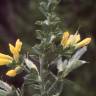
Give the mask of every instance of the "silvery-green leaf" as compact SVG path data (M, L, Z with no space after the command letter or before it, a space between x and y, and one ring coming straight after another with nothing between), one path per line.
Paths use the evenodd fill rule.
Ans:
M41 45L37 44L36 45L32 47L32 53L36 55L40 55L41 53L40 46Z
M12 87L6 83L0 80L0 88L4 89L7 93L8 92L12 91Z
M60 95L63 90L62 91L63 87L63 82L58 80L57 80L53 82L50 87L47 91L47 95L50 96L60 96Z
M24 59L24 60L26 64L29 69L35 69L38 73L38 70L36 66L32 61L27 58Z
M47 7L45 6L47 6L45 2L41 2L40 5L39 10L40 8L40 10L43 14L46 18L47 16Z
M52 35L50 39L49 43L53 43L51 42L57 37L54 35Z
M75 69L88 62L81 60L77 60L73 59L72 61L71 59L66 67L67 72L70 72Z
M81 60L79 60L82 55L87 51L87 47L85 45L84 47L80 49L73 55L71 59L69 59L68 63L65 70L65 74L67 74L73 70L77 68L86 63L88 62Z
M61 58L59 58L57 62L57 68L59 72L64 71L64 69L65 69L68 62L66 58L63 62Z
M1 89L0 90L0 96L7 96L8 94L9 93Z
M23 88L23 92L24 96L28 96L26 95L31 96L39 96L40 94L41 85L41 81L40 81L38 76L32 72L33 73L31 73L28 75L26 77L24 81Z
M79 49L72 57L72 59L76 59L76 60L80 59L80 58L87 50L87 46L83 46L85 47Z
M12 87L12 91L6 96L22 96L21 93L22 95L22 91L18 88Z

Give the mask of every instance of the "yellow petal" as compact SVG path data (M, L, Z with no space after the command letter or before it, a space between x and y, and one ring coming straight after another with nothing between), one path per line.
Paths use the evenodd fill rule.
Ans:
M61 42L61 45L64 47L68 39L70 34L68 33L70 32L64 32L63 35Z
M11 53L14 54L15 52L15 47L11 44L9 42L9 48Z
M63 35L63 37L61 38L65 39L69 37L69 32L64 32Z
M80 41L80 34L79 34L75 36L74 39L74 43L76 43Z
M15 45L15 48L18 53L19 52L21 51L22 43L18 38Z
M70 35L70 36L65 45L65 47L69 47L73 42L74 35Z
M16 70L10 70L5 74L10 77L15 77L17 74Z
M8 59L4 59L0 58L0 66L5 65L12 63L12 60Z
M5 59L13 60L13 58L11 56L3 54L4 53L0 53L0 58Z
M9 46L10 50L13 55L15 61L18 62L19 57L19 53L14 47L12 44L9 44Z
M67 47L71 45L73 45L78 42L80 41L80 34L76 35L70 35L70 36L66 43L65 47Z
M19 56L20 56L18 52L15 52L13 55L15 61L18 62L19 58Z
M87 45L91 42L91 38L89 37L90 38L86 38L80 42L76 44L76 48L79 48Z

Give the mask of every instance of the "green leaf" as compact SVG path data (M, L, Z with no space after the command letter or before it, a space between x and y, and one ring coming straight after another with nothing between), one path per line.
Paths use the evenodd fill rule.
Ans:
M9 94L7 92L1 89L0 90L0 96L7 96Z
M66 67L66 69L69 73L70 72L75 69L88 62L81 60L71 60L73 61L69 61L69 63Z
M61 72L65 70L68 62L68 60L66 58L62 63L62 59L60 57L57 62L57 66L58 72Z
M38 72L39 72L36 66L32 61L27 58L24 58L24 60L26 64L26 65L30 70L33 69L37 71Z
M60 95L63 90L62 91L63 87L63 82L59 80L55 80L54 83L53 82L47 91L47 95L50 96L60 96Z
M23 88L23 90L24 94L23 92L24 96L26 96L27 93L28 95L29 96L39 96L40 94L41 84L40 86L41 80L39 76L36 71L37 70L31 70L31 74L30 72L29 75L26 76L24 82L24 84L22 88Z
M12 87L6 83L0 80L0 96L6 96L10 93L12 92Z
M39 47L41 46L38 44L32 47L32 54L39 55L41 54L41 51Z
M79 67L86 63L86 61L80 60L69 60L67 65L65 69L62 74L61 78L65 78L70 72Z
M7 83L0 80L0 96L22 96L20 94L16 92L17 89L7 84Z
M0 80L0 88L4 89L7 93L8 92L12 91L12 87L6 83Z

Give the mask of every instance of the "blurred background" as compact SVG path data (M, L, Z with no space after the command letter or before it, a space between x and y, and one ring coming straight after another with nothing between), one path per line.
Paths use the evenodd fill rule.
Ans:
M57 14L61 17L61 19L64 23L64 27L72 32L75 32L78 28L82 38L89 36L93 37L92 38L92 41L89 47L88 46L88 50L82 58L83 59L89 62L89 63L75 70L66 77L71 80L77 84L80 85L81 88L78 96L96 96L96 50L95 52L96 48L96 0L61 0L61 1L56 10ZM44 18L42 14L40 12L38 8L39 2L39 0L0 0L0 52L6 53L7 51L9 54L8 44L9 42L14 43L18 37L19 38L24 42L24 44L23 49L26 51L31 50L31 47L38 41L36 38L36 34L35 29L36 31L37 27L35 24L36 19L37 20L41 20ZM68 92L70 93L65 92L66 95L64 96L77 96L73 94L78 94L74 91L73 93L72 88L68 87Z

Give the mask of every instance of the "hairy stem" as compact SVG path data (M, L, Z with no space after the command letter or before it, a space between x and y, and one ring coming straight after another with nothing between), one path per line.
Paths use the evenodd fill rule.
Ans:
M41 83L41 90L40 88L41 92L41 96L42 96L44 92L44 88L43 79L43 62L44 64L43 60L43 56L42 54L39 58L40 64L40 71Z

